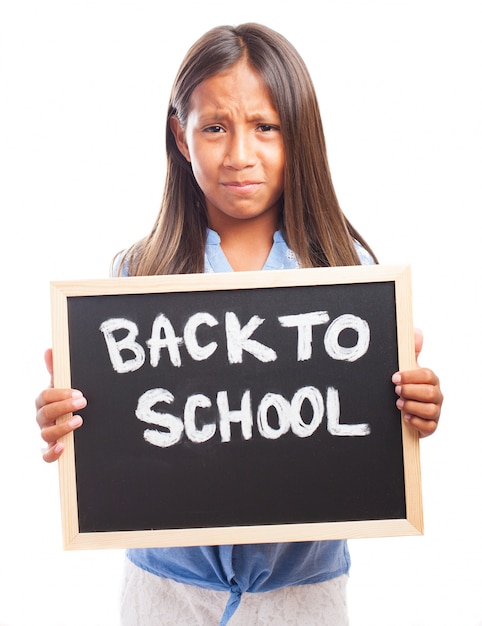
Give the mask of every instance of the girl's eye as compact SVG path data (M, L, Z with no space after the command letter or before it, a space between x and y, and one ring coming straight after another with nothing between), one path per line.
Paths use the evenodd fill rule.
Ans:
M210 133L219 133L223 132L223 128L221 126L217 125L213 125L205 128L204 131Z
M258 129L262 132L267 132L272 131L279 130L279 127L271 124L260 124L258 127Z

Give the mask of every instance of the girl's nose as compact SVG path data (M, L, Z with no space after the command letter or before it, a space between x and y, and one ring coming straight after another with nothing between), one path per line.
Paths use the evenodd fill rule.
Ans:
M254 165L256 158L253 142L253 140L249 135L249 133L236 133L229 142L224 160L224 166L228 168L237 169L242 169Z

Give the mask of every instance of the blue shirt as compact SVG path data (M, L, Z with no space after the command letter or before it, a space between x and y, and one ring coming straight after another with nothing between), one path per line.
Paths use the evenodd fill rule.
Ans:
M207 589L231 592L230 596L219 626L226 625L240 603L242 592L264 592L288 586L322 582L347 573L351 564L346 540L330 541L259 544L173 548L128 549L127 555L134 564L150 573L182 583ZM294 269L301 267L295 254L289 249L280 232L275 232L273 240L273 246L262 270ZM205 272L227 272L233 271L221 247L218 234L208 229L205 253ZM355 246L363 264L373 263L373 258L355 241ZM121 274L128 275L128 269L124 263ZM114 275L117 266L114 261Z

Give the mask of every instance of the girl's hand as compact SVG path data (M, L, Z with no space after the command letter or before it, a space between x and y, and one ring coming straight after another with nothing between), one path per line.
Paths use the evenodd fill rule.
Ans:
M443 397L440 387L438 378L431 369L418 367L418 357L421 351L423 343L423 333L416 328L415 333L415 350L417 362L417 369L395 373L391 379L395 386L395 391L399 397L397 401L397 407L405 413L404 417L419 433L420 437L425 437L434 433L437 428L440 416Z
M58 440L82 425L82 417L74 416L69 420L57 425L55 421L62 416L85 407L87 402L83 395L80 391L69 389L54 389L52 378L53 373L52 350L48 349L45 354L45 361L51 377L50 387L41 392L36 401L36 419L41 431L41 437L49 445L43 454L43 459L47 462L57 461L64 449L64 445Z

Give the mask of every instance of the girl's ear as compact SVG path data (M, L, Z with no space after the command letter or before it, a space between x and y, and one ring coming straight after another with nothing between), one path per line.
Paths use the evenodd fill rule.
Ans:
M170 117L169 122L171 131L175 139L178 149L188 162L191 161L188 147L185 136L185 132L177 116L174 115Z

